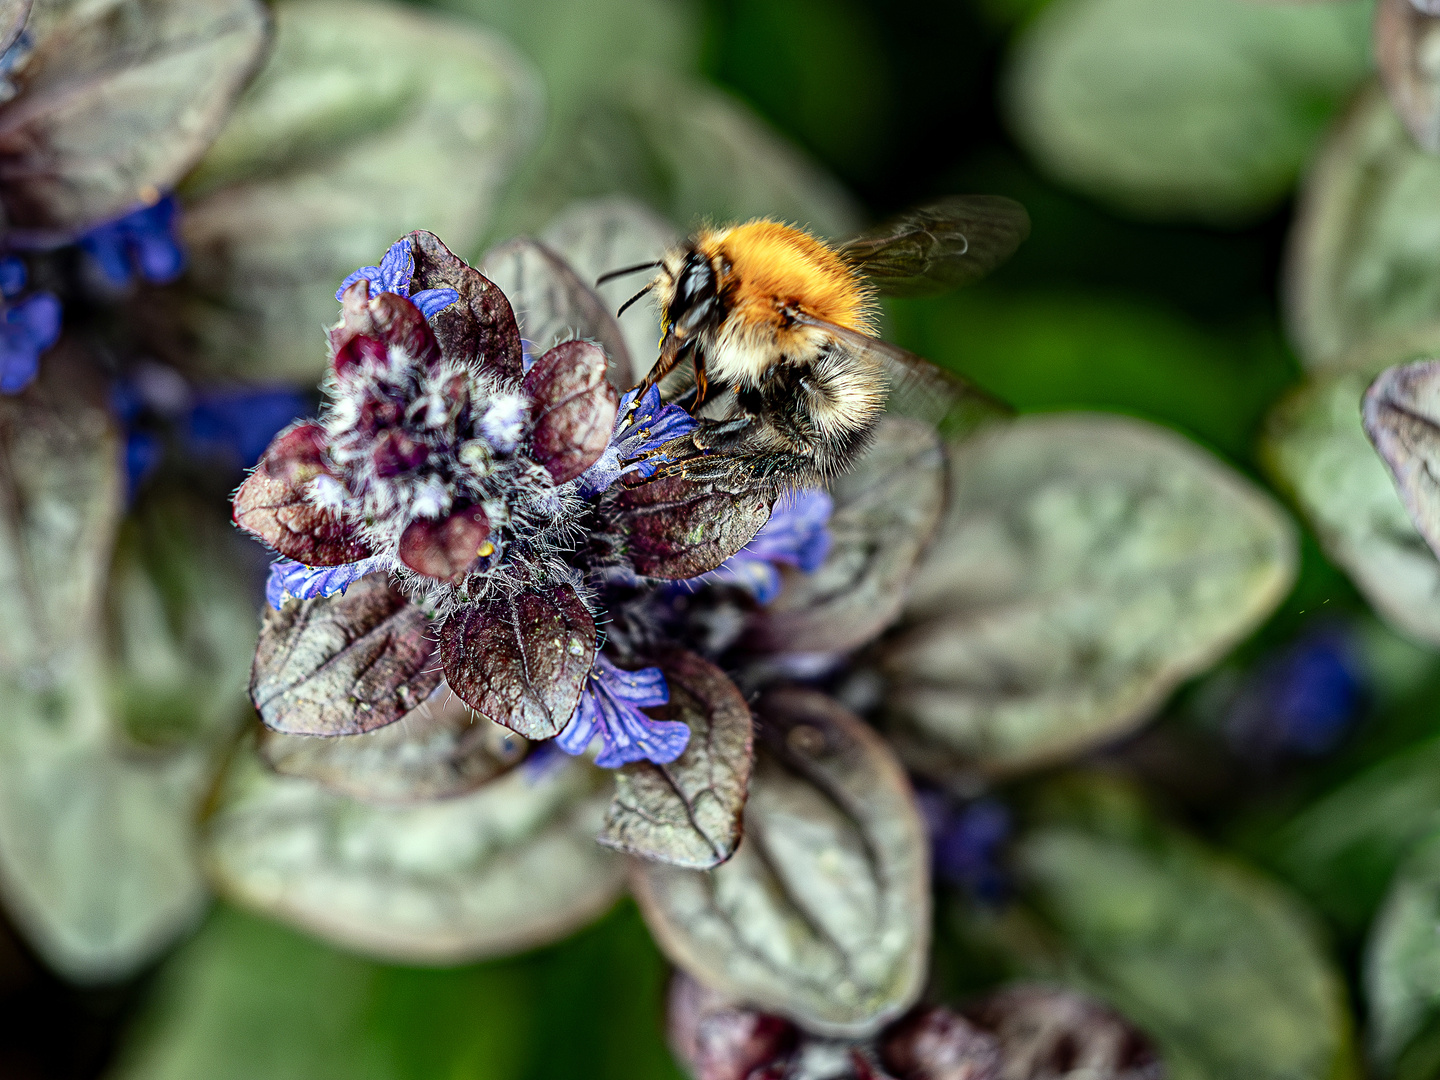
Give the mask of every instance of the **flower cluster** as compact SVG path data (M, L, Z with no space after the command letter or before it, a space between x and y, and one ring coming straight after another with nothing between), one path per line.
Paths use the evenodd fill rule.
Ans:
M335 598L365 575L386 574L422 616L423 634L435 634L444 680L473 710L531 739L555 738L559 749L579 755L598 738L600 766L674 761L686 748L691 732L685 721L646 715L670 701L665 673L643 661L660 650L665 584L755 579L761 601L776 592L775 563L812 566L824 555L828 498L820 493L798 499L763 530L771 508L764 494L652 479L667 443L692 431L696 422L653 390L638 401L609 384L604 350L585 340L564 341L532 360L524 355L514 316L500 290L424 232L394 244L379 263L351 274L338 294L342 315L330 332L331 359L321 415L292 425L277 435L235 498L235 521L279 552L266 593L272 607ZM364 731L399 718L434 673L427 640L410 644L393 700L356 720ZM270 718L286 730L304 730L304 721Z

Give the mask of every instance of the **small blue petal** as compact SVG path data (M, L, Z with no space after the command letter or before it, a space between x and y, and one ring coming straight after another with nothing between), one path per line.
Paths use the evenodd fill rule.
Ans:
M185 257L176 235L179 207L173 196L166 196L152 205L139 208L118 219L95 227L79 239L78 245L98 265L104 276L117 286L127 285L136 273L149 283L162 284L175 280L184 269Z
M182 435L190 451L198 456L217 456L231 459L237 466L247 468L256 463L274 435L294 420L309 415L312 405L306 396L289 389L210 390L197 394L191 411L182 428Z
M1009 810L1002 804L992 799L980 799L943 816L932 833L935 873L940 879L967 889L977 899L993 903L1003 900L1009 892L1008 876L1000 862L1003 850L1012 830L1012 820Z
M390 246L378 266L365 266L348 275L335 295L337 301L342 301L345 290L362 278L370 283L372 293L391 292L409 298L409 289L414 267L409 241L403 239Z
M306 599L344 593L350 584L368 574L387 569L391 563L385 556L374 556L354 563L325 567L310 567L292 560L281 558L272 563L266 588L266 598L272 608L278 610L287 598Z
M1367 676L1351 637L1343 626L1327 623L1303 633L1298 639L1264 659L1249 676L1231 708L1226 731L1235 749L1265 757L1289 755L1316 756L1332 750L1343 738L1363 710L1368 693Z
M28 279L28 272L25 262L18 256L10 255L0 258L0 295L7 299L13 298L22 291Z
M606 490L622 475L633 471L643 478L648 478L668 459L662 454L636 461L640 455L653 452L667 442L695 430L698 422L683 409L671 404L662 404L658 387L651 387L635 409L630 410L637 391L631 390L622 397L618 407L615 427L610 444L602 455L576 482L583 497L592 498Z
M127 501L132 500L141 488L158 469L164 458L164 442L157 433L143 429L130 429L126 434L124 454L127 483Z
M35 293L5 310L0 318L0 392L9 394L21 392L37 375L40 355L57 340L60 332L62 310L58 298L48 293Z
M456 290L448 288L433 288L419 291L412 296L411 300L422 313L427 320L459 299L459 295Z
M663 764L677 760L688 744L691 729L682 722L653 720L639 710L665 704L668 700L668 687L661 669L653 667L632 672L619 669L601 654L596 660L575 715L554 742L564 752L574 755L582 754L598 734L603 747L595 762L602 767L615 768L642 760Z

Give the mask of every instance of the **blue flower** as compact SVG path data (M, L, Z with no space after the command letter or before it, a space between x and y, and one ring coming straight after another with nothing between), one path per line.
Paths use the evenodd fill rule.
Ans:
M603 748L595 762L602 767L615 768L642 760L663 764L677 760L689 742L690 728L682 722L652 720L639 710L668 703L668 687L661 668L651 667L632 672L618 668L602 655L598 655L574 717L554 741L561 750L572 755L582 754L598 734Z
M981 798L956 809L942 792L926 791L919 794L931 841L933 864L936 877L944 882L963 888L979 901L994 904L1004 901L1009 894L1009 878L1001 862L1004 846L1011 834L1013 822L1009 809L995 799Z
M183 425L183 435L188 449L198 456L217 456L229 459L238 467L249 468L257 462L274 435L294 420L309 414L313 408L307 396L288 389L228 389L200 391L195 397L192 408Z
M1298 639L1260 663L1246 681L1232 705L1226 728L1232 746L1267 757L1289 755L1316 756L1335 748L1362 710L1367 696L1366 676L1350 637L1339 625L1327 624L1303 633Z
M829 551L831 540L828 523L833 511L833 500L825 491L811 489L788 494L777 503L769 520L746 546L715 569L695 578L675 583L671 588L693 589L706 584L728 585L749 592L761 604L768 604L779 594L782 584L777 566L792 565L810 574L822 565Z
M446 288L425 289L410 295L410 283L415 269L409 241L401 239L389 248L378 266L363 267L348 275L336 293L336 300L341 301L346 290L356 282L363 279L369 283L372 292L391 292L410 299L428 319L459 299L457 290Z
M285 600L290 598L305 599L343 594L351 583L370 573L389 569L392 561L381 555L353 563L324 567L311 567L289 559L281 558L272 563L266 587L266 599L272 608L279 610Z
M664 443L693 431L698 425L696 420L682 408L672 404L662 404L658 387L651 387L634 410L630 409L638 390L628 391L620 400L610 444L602 455L577 481L582 496L592 498L607 490L620 476L633 472L642 479L650 477L669 458L656 452Z
M55 343L60 334L62 309L58 298L48 292L33 293L17 303L5 306L0 314L0 393L13 394L23 390L36 378L40 355Z
M175 233L179 207L173 196L165 196L151 205L143 207L111 222L95 227L79 239L78 245L94 262L110 282L117 286L128 285L135 274L151 283L162 284L174 281L184 269L185 257Z

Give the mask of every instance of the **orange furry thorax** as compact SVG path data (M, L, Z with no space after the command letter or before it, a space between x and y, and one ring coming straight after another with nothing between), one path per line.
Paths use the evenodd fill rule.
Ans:
M732 312L748 325L769 324L780 330L782 323L781 308L792 305L815 317L861 333L874 333L872 292L863 280L837 252L807 232L772 220L759 219L727 228L702 231L695 239L695 247L708 257L721 256L729 271L722 276L721 287L731 298Z

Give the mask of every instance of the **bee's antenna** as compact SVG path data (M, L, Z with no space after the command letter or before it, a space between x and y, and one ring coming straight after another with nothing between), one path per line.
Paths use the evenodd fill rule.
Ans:
M660 267L661 262L657 260L610 271L600 276L596 282L596 286L602 285L611 280L644 270Z
M643 297L655 286L653 281L623 303L616 313L617 320L627 309Z

